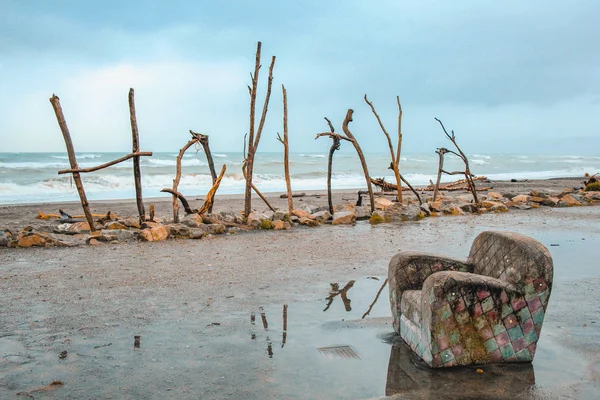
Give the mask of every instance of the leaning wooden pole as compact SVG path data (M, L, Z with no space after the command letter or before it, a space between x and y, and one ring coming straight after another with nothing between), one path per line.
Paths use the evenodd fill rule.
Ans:
M55 112L60 129L64 138L71 169L77 170L78 166L74 148L70 134L60 103L59 97L53 94L53 96L49 99ZM90 227L90 231L96 231L92 215L90 211L89 206L79 172L73 172L72 174L81 202L86 219Z
M440 148L436 150L436 152L439 156L439 164L437 177L432 201L435 202L437 198L439 190L439 187L443 170L444 156L447 150L444 148Z
M364 174L370 199L371 213L373 213L375 209L374 196L371 182L366 161L363 153L356 139L348 127L349 123L353 121L352 117L353 115L353 109L348 109L346 116L343 122L342 128L347 137L350 139L355 148L360 159Z
M287 91L282 83L283 103L283 127L284 133L283 140L280 136L278 132L277 136L278 140L283 144L284 148L284 172L286 184L287 195L288 209L290 214L294 209L292 196L292 192L290 176L289 163L289 152L288 129L288 124L287 101Z
M140 222L144 222L146 218L145 215L145 211L142 194L141 172L140 167L140 156L134 156L133 161L134 179L135 183L136 199ZM134 89L130 87L128 99L129 101L130 118L132 133L132 153L134 154L139 152L139 135L136 116L134 94Z

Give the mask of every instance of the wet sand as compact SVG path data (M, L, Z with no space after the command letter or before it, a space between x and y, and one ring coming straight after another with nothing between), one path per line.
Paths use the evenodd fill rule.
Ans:
M600 242L600 206L533 210L475 216L429 218L413 223L345 226L297 227L285 232L262 231L216 236L209 240L169 240L164 242L64 248L0 249L0 398L63 398L67 399L212 398L378 398L399 389L398 398L451 398L478 397L487 388L498 398L596 398L600 388L600 276L596 253ZM421 250L465 259L474 236L489 228L516 231L539 239L553 254L555 269L554 286L532 371L515 368L478 374L470 370L448 374L447 382L471 372L473 381L458 388L439 384L441 378L426 370L407 371L416 380L412 386L403 385L389 362L407 356L389 343L392 330L386 288L368 318L361 319L386 275L389 259L400 249ZM327 361L317 352L318 347L351 344L361 359ZM352 279L357 285L348 291L353 311L348 312L338 297L324 313L331 282L343 286ZM2 228L16 214L20 223L28 221L25 210L35 215L38 206L1 207ZM282 343L282 305L288 305L289 318L286 343ZM135 204L119 202L110 205L113 212L135 212ZM576 181L557 181L557 191ZM54 381L61 381L63 385L37 390ZM263 328L261 310L268 317L269 327ZM509 377L527 375L519 385ZM239 208L240 200L220 203ZM170 201L165 201L163 212L168 216ZM303 201L321 201L326 198L306 197ZM140 346L136 349L134 336L140 336ZM41 208L45 212L53 211L54 205Z

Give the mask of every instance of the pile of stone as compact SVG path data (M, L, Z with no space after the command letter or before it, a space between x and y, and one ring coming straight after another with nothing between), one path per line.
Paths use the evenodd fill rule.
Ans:
M480 194L480 206L475 205L471 194L441 195L434 203L430 197L422 204L415 200L409 200L403 205L384 197L377 197L375 201L375 211L371 214L369 206L356 206L351 203L335 206L333 216L325 206L315 207L304 205L290 213L284 210L252 212L245 221L241 215L229 212L205 215L189 214L179 223L163 223L158 219L140 224L137 219L131 218L111 220L102 224L96 223L96 231L90 233L90 227L87 222L64 223L56 225L47 224L34 228L29 226L14 234L8 230L0 231L0 247L71 246L144 241L151 242L169 239L198 239L211 238L217 235L229 235L248 230L288 230L295 226L315 227L323 224L342 225L353 225L358 220L369 220L372 225L385 222L417 221L427 217L506 212L511 209L524 210L542 207L567 207L600 204L600 192L587 192L571 189L564 189L561 193L555 194L533 190L527 194L499 193L492 191Z

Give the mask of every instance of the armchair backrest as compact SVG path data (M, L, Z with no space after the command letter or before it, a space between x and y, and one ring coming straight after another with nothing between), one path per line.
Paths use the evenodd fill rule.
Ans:
M524 290L527 285L551 288L553 276L553 264L551 256L547 248L533 238L512 232L486 231L478 235L474 241L470 251L468 262L474 264L474 273L500 279L510 283L520 290Z

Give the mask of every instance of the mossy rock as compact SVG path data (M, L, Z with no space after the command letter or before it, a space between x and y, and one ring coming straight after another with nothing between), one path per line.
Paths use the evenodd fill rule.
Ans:
M258 227L260 229L266 230L270 230L274 229L274 222L268 219L261 219L261 221Z
M586 185L585 190L586 192L593 191L600 191L600 181L597 181Z
M376 225L385 222L384 218L380 215L378 214L374 214L370 217L369 221L371 225Z

